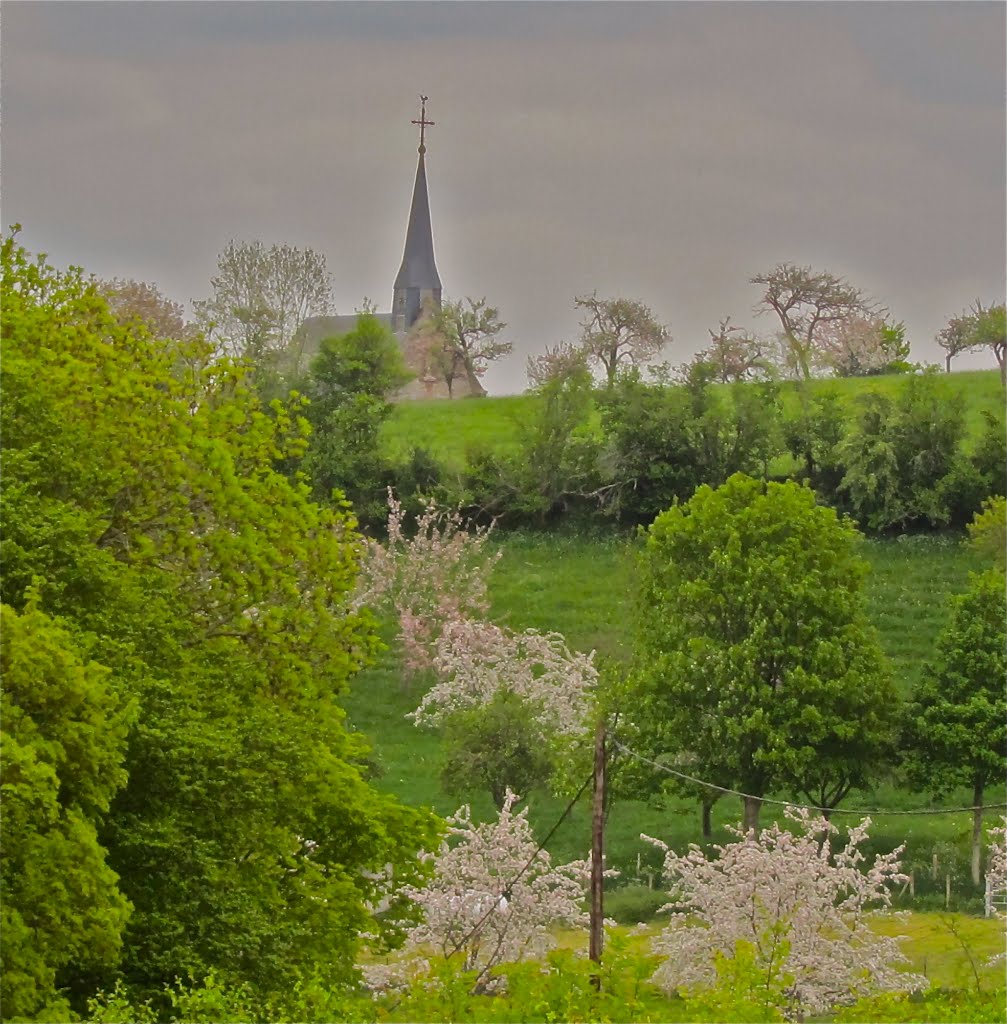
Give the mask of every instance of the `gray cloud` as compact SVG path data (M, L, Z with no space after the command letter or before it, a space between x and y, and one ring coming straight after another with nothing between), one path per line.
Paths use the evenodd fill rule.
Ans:
M977 296L1003 296L1005 200L1004 56L1005 8L999 4L209 3L6 3L2 44L4 220L24 222L26 244L100 274L142 277L184 301L205 295L218 252L231 237L309 245L327 255L340 311L351 311L365 294L385 306L400 257L415 161L415 94L431 95L428 165L437 258L446 294L488 296L509 323L517 353L486 377L492 391L521 390L525 355L577 332L572 296L585 291L641 297L672 325L672 362L687 359L722 315L768 329L749 314L757 295L747 276L783 259L830 268L875 294L907 323L916 358L937 358L932 338L945 319Z

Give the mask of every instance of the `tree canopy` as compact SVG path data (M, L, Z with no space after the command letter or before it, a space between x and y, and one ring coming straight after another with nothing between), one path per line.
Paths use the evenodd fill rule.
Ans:
M857 531L832 510L816 505L813 491L795 484L764 483L737 473L717 490L702 485L691 500L661 513L649 529L642 558L639 609L638 701L630 716L646 741L673 764L688 765L687 773L739 789L755 798L746 801L746 827L756 825L760 797L784 788L822 807L834 807L853 787L864 786L889 753L895 725L897 699L876 631L867 621L861 587L868 565L857 553Z
M801 379L810 379L816 363L821 362L828 332L842 328L858 318L873 322L879 313L877 305L858 288L832 273L784 262L769 271L752 276L750 283L763 286L763 293L755 308L756 313L772 312L780 321L784 359L788 367Z
M306 485L277 473L276 464L303 451L306 423L276 402L267 415L247 381L247 368L215 357L204 341L155 339L139 321L123 325L79 271L57 272L8 237L2 246L4 368L2 598L15 615L58 618L68 651L58 670L79 688L104 680L114 706L136 708L121 765L126 777L106 810L92 798L88 810L109 868L118 876L118 897L100 896L109 922L132 904L118 957L111 923L100 969L72 955L60 977L78 1002L119 972L136 991L160 991L164 983L189 975L249 982L259 993L286 992L298 977L323 965L334 983L350 978L360 932L382 928L367 908L384 865L395 862L404 878L419 870L415 851L434 840L433 818L374 791L366 781L367 744L347 728L338 702L351 677L377 649L373 623L351 607L360 541L348 513L313 504ZM5 835L4 886L23 886L17 867L30 853L31 831ZM60 769L60 786L87 785L88 765L74 761ZM46 633L39 624L34 634L11 629L12 658L20 644L40 645ZM4 714L4 744L23 718Z
M935 655L914 693L906 715L907 768L912 781L941 796L962 785L972 790L973 822L972 866L973 881L979 885L982 832L982 804L986 787L1003 779L1007 763L1007 701L1003 683L1007 673L1007 632L1004 627L1007 614L1002 570L994 568L973 577L968 591L952 599L950 621L937 639Z
M513 344L497 337L508 326L500 320L498 309L488 306L485 297L477 300L470 299L445 302L431 317L427 356L434 373L444 381L451 396L456 379L463 377L467 379L474 395L483 393L477 379L484 374L488 363L510 353Z
M1007 359L1004 354L1007 349L1007 307L1003 302L986 307L977 299L970 309L950 319L937 336L937 344L946 351L945 364L946 370L950 372L952 358L961 353L988 348L992 350L1000 370L1001 380L1007 386Z
M297 380L304 368L303 339L294 341L298 330L305 317L332 312L331 281L324 256L309 248L302 249L286 244L273 244L267 248L261 241L239 242L232 240L219 255L216 275L211 278L212 297L194 303L197 322L227 355L244 357L261 369L269 368L292 380Z

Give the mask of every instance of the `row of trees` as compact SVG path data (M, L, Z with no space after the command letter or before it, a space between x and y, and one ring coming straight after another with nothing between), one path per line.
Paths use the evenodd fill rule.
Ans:
M709 329L710 345L696 355L690 365L707 364L718 382L779 378L804 380L823 375L854 377L907 372L912 369L904 324L890 319L889 312L861 290L830 272L783 262L772 269L749 279L763 291L754 308L755 315L773 315L779 326L767 339L731 323L731 316L721 320L716 331ZM580 361L599 368L608 387L613 387L621 370L646 365L661 353L671 335L642 302L620 298L600 299L595 294L575 298L575 307L585 312L578 344L563 343L527 360L527 374L532 387L540 387L557 376L564 376ZM952 318L936 339L945 352L948 372L953 357L963 352L991 349L1005 378L1005 308L1003 303L986 308L977 300L972 309Z
M421 474L425 493L438 495L445 504L460 504L474 515L497 518L505 525L553 523L565 519L600 523L647 524L674 500L687 500L701 484L719 485L737 471L762 478L806 480L821 501L854 518L863 529L876 533L965 525L987 496L1004 493L1005 447L1003 417L987 412L977 438L967 436L964 398L949 394L935 374L909 376L893 395L873 391L849 402L824 386L799 386L788 395L773 381L718 385L708 364L700 363L690 369L683 383L647 383L634 373L622 374L611 389L597 389L583 365L543 385L520 425L514 453L474 443L461 470L448 470L419 448L407 462L381 476L407 498L415 476Z
M778 328L766 339L725 319L710 333L710 344L693 359L711 364L716 379L725 382L772 377L806 380L816 375L859 376L904 372L911 368L904 325L863 291L830 272L785 262L749 280L763 291L754 308L755 315L772 315ZM190 328L202 331L222 354L249 359L278 396L288 387L299 388L308 368L302 323L306 317L326 315L333 310L331 279L324 257L312 250L283 245L231 241L220 254L209 298L194 302L195 318ZM575 297L574 306L582 314L580 339L575 343L562 343L528 359L527 372L531 385L538 387L582 362L599 369L608 387L613 385L620 371L652 362L671 340L669 330L642 301L624 298L600 298L594 293ZM512 352L512 344L499 338L506 325L485 299L446 301L440 310L430 310L428 321L411 341L410 362L445 383L450 393L457 379L481 377L489 363ZM1005 374L1005 304L984 306L978 299L969 310L951 318L935 339L946 352L946 368L961 353L990 348ZM116 280L102 287L114 309L140 318L163 336L179 337L184 329L181 306L161 296L152 285ZM360 313L376 312L365 298Z

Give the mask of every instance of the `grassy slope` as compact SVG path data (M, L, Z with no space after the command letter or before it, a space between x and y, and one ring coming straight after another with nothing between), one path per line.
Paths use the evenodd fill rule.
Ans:
M395 460L403 460L413 447L425 447L454 470L464 466L466 448L485 447L501 451L514 451L518 445L520 425L539 401L535 396L523 395L476 400L408 402L400 403L384 429L382 437L385 453ZM997 371L971 371L940 376L938 380L948 395L961 394L966 401L968 433L974 437L981 427L983 410L996 410L1003 405L1003 392ZM906 376L816 381L812 386L817 389L834 390L852 407L857 397L870 390L893 395L905 385ZM784 406L792 408L797 401L793 385L785 384L783 390Z
M633 566L628 542L620 539L580 539L568 536L519 533L500 538L504 554L494 573L491 589L493 619L519 629L528 627L563 632L572 647L616 657L625 656L629 644ZM963 588L976 561L968 550L951 541L920 538L904 541L878 541L865 544L865 552L873 567L866 597L903 692L908 692L932 650L933 641L945 621L947 595ZM385 773L377 783L410 803L431 806L444 815L460 802L444 793L439 784L439 744L436 734L415 728L404 716L418 703L419 690L403 686L394 650L387 651L381 663L359 677L347 705L352 723L372 738ZM699 839L697 806L691 801L669 800L663 809L629 800L614 804L607 834L611 861L634 875L637 854L657 864L652 849L638 840L641 831L657 835L679 848ZM962 848L968 832L967 815L890 817L879 819L871 833L878 847L890 849L906 838L910 843L908 858L922 866L934 841ZM558 857L583 857L588 845L588 810L584 806L576 808L549 846ZM926 797L883 787L873 793L851 797L846 806L900 809L926 806ZM543 835L566 804L548 794L535 792L530 799L532 822ZM730 838L723 826L740 818L737 799L722 799L714 809L715 837L720 842ZM491 814L489 798L477 792L470 797L476 815ZM961 793L955 799L967 804L969 794ZM990 801L1003 800L1003 794L989 794Z

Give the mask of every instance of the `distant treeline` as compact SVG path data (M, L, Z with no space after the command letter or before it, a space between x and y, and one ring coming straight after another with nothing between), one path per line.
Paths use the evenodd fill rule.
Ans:
M947 377L931 372L891 380L893 387L864 386L855 397L824 382L719 384L698 363L681 383L647 383L635 372L624 374L610 387L596 388L588 375L575 373L548 383L527 399L499 400L519 403L521 417L504 438L492 436L493 400L429 408L431 427L456 413L458 435L451 447L464 452L463 461L445 456L443 439L421 434L427 409L422 403L392 413L386 428L395 429L395 455L376 445L366 460L354 462L354 475L338 481L367 529L378 529L383 520L386 488L391 487L408 503L432 496L481 520L496 519L500 527L617 525L625 528L647 523L675 501L687 500L703 483L717 486L738 470L763 479L806 481L815 489L820 501L852 517L865 532L879 534L963 527L988 496L1005 494L1005 419L998 402L977 411L961 389L949 389ZM393 420L400 415L409 424L409 441Z

